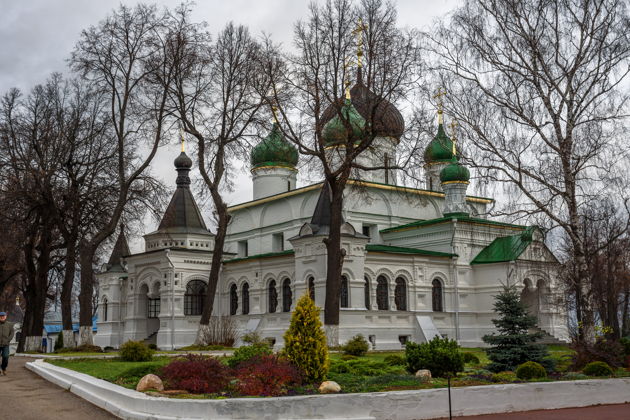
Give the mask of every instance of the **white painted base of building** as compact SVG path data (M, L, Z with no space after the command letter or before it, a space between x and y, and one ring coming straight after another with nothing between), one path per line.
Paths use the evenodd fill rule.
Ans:
M137 420L228 419L366 419L408 420L417 419L430 419L448 416L448 404L447 389L439 389L406 391L269 398L240 398L217 400L188 400L153 397L74 371L49 364L40 359L34 362L27 363L27 368L41 376L121 418ZM630 403L630 378L617 379L550 382L452 388L453 414L459 416L589 406L593 405Z

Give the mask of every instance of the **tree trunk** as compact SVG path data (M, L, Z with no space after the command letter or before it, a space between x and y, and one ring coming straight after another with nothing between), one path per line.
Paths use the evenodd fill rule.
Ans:
M80 283L81 287L79 297L80 310L79 323L79 345L93 345L92 322L93 312L92 301L94 288L93 264L95 252L93 245L82 241L81 245L80 264Z
M217 231L214 240L214 245L206 297L206 301L204 305L195 343L197 345L203 346L208 345L207 340L209 336L209 324L213 309L214 299L216 295L221 267L225 240L230 217L227 211L227 207L218 195L218 191L211 189L218 217L218 222Z
M76 269L76 238L68 238L68 245L66 251L66 258L64 280L62 285L61 300L63 343L64 347L70 348L75 347L74 337L72 325L72 293L74 280Z
M345 253L341 248L341 232L343 201L343 194L345 182L337 180L336 182L329 182L331 193L331 216L329 236L323 240L327 248L327 269L324 322L327 338L328 346L335 347L339 345L340 299L341 278L343 262Z

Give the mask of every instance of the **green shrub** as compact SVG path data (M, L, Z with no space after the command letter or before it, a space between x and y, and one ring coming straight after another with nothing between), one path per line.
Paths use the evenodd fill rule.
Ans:
M619 340L620 343L623 347L625 357L630 356L630 337L624 337Z
M214 351L219 350L232 349L231 347L227 347L222 345L191 345L183 347L182 347L177 350L186 351Z
M65 347L58 350L57 349L57 353L68 353L72 352L72 353L76 352L89 353L101 353L104 351L101 347L93 345L85 344L73 348L71 347Z
M148 347L152 350L158 350L158 348L156 344L152 343L148 344Z
M333 361L330 367L330 372L340 374L351 374L357 376L376 376L392 374L399 374L404 373L404 369L400 366L391 366L384 362L366 359L354 359L356 360L342 361Z
M55 342L54 347L54 352L57 352L64 347L63 338L63 331L60 331Z
M342 354L340 357L341 360L345 360L344 361L357 359L357 356L352 355L348 354Z
M344 354L356 356L362 356L366 354L369 348L368 342L362 334L358 334L352 338L343 346L342 350Z
M384 362L391 366L404 366L406 365L406 361L404 357L400 355L389 355L384 358Z
M514 372L508 371L503 371L505 372L501 372L493 374L492 374L491 378L492 382L511 382L516 381L517 377Z
M592 376L613 376L613 370L607 363L599 361L595 361L587 364L582 371L585 375Z
M547 375L545 368L540 364L532 361L528 361L518 366L516 370L516 375L518 379L528 380L538 378L545 378Z
M283 352L289 360L301 370L307 382L319 382L325 378L329 369L329 360L327 343L320 319L320 310L315 305L307 292L298 301L292 315L290 325L284 336L285 347Z
M467 352L463 353L462 354L464 363L467 364L471 363L476 365L480 364L480 360L479 359L475 354Z
M574 380L587 379L588 377L589 376L582 374L584 373L572 372L566 372L561 378L561 379L568 380Z
M151 361L154 353L154 351L147 346L145 342L139 341L128 341L121 345L119 352L119 356L123 361L136 362Z
M270 347L266 343L260 342L259 343L238 347L234 352L233 356L227 359L227 364L232 368L237 367L240 363L245 362L260 356L269 355L273 353Z
M455 375L456 373L464 370L464 363L462 354L459 351L459 346L456 341L436 336L430 341L425 343L419 344L411 342L407 342L405 350L405 355L408 372L414 373L421 369L426 369L430 370L433 377L444 377L450 375Z

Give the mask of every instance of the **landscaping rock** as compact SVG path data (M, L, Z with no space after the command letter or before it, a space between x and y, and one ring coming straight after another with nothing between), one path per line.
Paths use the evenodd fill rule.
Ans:
M432 378L432 376L430 370L425 369L421 369L416 372L415 377L419 379L424 382L427 382L431 380Z
M320 385L319 390L319 392L323 394L335 393L339 393L341 390L341 388L339 384L333 381L325 381Z
M136 391L143 392L148 390L152 390L163 391L164 387L162 380L157 376L153 374L148 374L143 377L139 382L136 388Z

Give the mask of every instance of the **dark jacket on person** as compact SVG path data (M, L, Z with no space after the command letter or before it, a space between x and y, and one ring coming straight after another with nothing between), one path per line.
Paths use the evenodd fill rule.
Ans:
M3 321L5 322L0 322L0 347L7 346L9 345L13 337L14 333L14 324L7 321Z

